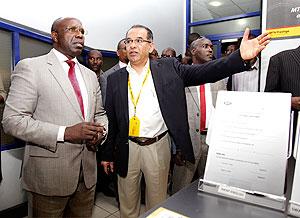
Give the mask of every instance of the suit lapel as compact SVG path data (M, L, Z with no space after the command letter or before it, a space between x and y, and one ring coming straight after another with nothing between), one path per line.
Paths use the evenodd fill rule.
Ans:
M163 79L161 73L159 73L159 66L160 64L156 61L150 61L150 67L151 73L153 80L154 85L158 99L159 104L162 111L161 105L163 105L164 97L164 92Z
M187 87L186 89L190 94L193 100L193 101L197 107L200 112L200 105L197 89L200 87L198 86L194 86L192 87Z
M119 91L120 96L121 106L121 111L124 111L125 120L127 121L127 126L129 126L129 116L128 99L128 73L126 69L125 69L118 72L116 73L119 73L119 79L118 83L120 92Z
M72 85L71 84L68 77L64 71L62 67L54 53L51 50L48 55L48 66L49 72L53 75L57 82L60 86L62 90L65 94L67 98L70 102L73 108L79 116L82 120L83 119L79 104Z
M116 71L120 69L119 64L116 64L114 67L114 71Z

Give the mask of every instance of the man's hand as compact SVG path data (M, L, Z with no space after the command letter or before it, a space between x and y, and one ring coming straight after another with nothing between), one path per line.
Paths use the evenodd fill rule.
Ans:
M247 27L244 33L243 38L241 42L240 48L240 52L242 59L247 61L248 60L252 59L258 55L266 46L270 41L270 37L267 32L263 33L262 34L255 38L250 40L248 39L250 31Z
M102 161L101 160L101 165L102 165L106 174L108 174L114 172L114 162Z
M291 105L293 109L300 110L300 97L292 97L291 100Z
M103 138L105 134L105 130L103 126L98 123L90 122L84 122L73 125L75 126L66 127L64 136L64 140L68 142L75 143L82 143L87 142L87 143L95 145L99 140Z
M185 161L181 152L182 151L176 151L175 160L175 164L179 166L184 166L185 165Z
M91 140L87 140L86 143L87 149L90 151L97 151L97 145L101 143L101 142L105 136L106 135L106 131L104 126L101 126L100 130L101 131L97 132L97 136L95 137Z

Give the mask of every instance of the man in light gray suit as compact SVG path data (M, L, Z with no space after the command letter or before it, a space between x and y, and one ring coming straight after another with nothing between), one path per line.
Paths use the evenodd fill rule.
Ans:
M226 85L224 79L215 83L205 84L206 110L206 125L204 130L200 129L200 122L201 116L200 93L199 86L187 87L186 90L186 97L188 113L188 119L190 130L189 130L192 142L195 159L195 164L188 162L181 162L181 152L177 151L173 173L173 182L172 193L175 193L189 184L192 180L197 169L200 177L203 177L204 173L208 150L208 146L205 141L206 141L207 126L209 119L209 115L216 102L217 94L219 90L226 90ZM193 42L190 47L192 56L193 64L202 64L212 60L213 56L213 46L210 40L204 37L201 37Z
M105 111L102 107L100 88L95 73L80 64L76 58L81 54L84 44L84 36L85 32L80 21L75 18L59 18L52 24L51 35L53 43L53 48L48 54L33 58L24 59L18 63L11 77L11 85L4 111L2 124L5 132L26 141L22 175L23 187L27 190L29 204L28 209L30 217L90 217L92 213L96 180L96 146L104 141L108 123Z
M103 105L105 105L106 93L107 81L107 77L114 72L124 67L126 67L129 60L128 60L126 51L126 47L125 42L124 44L125 39L123 39L119 41L117 47L117 53L119 60L119 62L111 68L103 73L100 77L99 82L100 82L101 90L102 95Z

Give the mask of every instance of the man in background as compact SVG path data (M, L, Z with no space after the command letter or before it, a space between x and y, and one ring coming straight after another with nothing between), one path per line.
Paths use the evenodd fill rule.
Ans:
M99 82L100 77L103 73L102 68L101 70L103 63L103 57L101 51L97 50L90 50L87 57L88 63L88 68L95 72L97 76Z
M76 57L80 55L84 46L85 36L85 31L81 22L75 18L60 18L54 21L51 30L51 36L54 48L46 55L22 60L17 64L11 78L11 84L5 106L2 123L5 132L26 142L22 173L23 186L28 195L28 207L29 217L91 217L95 193L96 175L96 155L97 145L103 142L107 129L108 121L101 100L100 88L95 73L79 63Z
M195 163L187 162L182 162L181 151L177 149L175 160L175 164L173 172L173 181L172 192L173 194L183 188L191 182L197 170L198 175L197 177L203 178L206 162L208 150L208 146L206 142L207 127L208 127L212 111L213 111L216 103L217 94L219 90L226 90L226 86L224 80L221 80L214 83L208 83L198 86L187 87L185 90L186 94L187 107L189 127L189 130L192 142L193 150L195 158ZM213 46L210 40L204 37L201 37L192 42L190 46L190 49L192 56L193 65L202 64L209 62L213 59Z
M102 94L103 105L105 105L106 93L107 81L107 77L114 72L122 68L127 66L128 60L126 51L126 47L125 42L124 44L125 39L123 39L119 41L117 47L117 54L119 61L118 63L108 70L101 74L100 78L99 82L100 81L101 94Z
M162 51L161 57L163 58L168 57L176 57L176 53L175 49L169 47L165 49Z

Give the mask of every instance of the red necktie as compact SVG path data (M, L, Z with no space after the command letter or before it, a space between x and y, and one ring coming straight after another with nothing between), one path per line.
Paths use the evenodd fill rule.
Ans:
M80 89L79 84L76 78L75 69L75 62L71 60L67 60L66 62L70 67L68 72L68 76L71 83L74 89L78 102L80 106L81 111L83 116L83 118L85 118L84 113L84 108L83 101Z
M200 131L201 131L205 130L206 124L206 108L205 91L205 85L200 85L200 115L201 113L200 120Z

